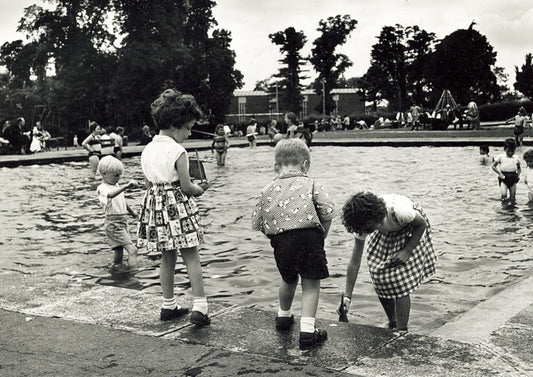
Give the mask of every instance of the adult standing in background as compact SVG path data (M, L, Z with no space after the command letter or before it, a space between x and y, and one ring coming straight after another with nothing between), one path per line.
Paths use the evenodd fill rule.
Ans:
M518 110L518 113L513 117L509 119L505 122L506 124L511 121L515 123L513 132L517 147L521 147L523 145L523 141L524 135L527 119L527 114L525 109L522 105Z
M95 178L99 163L101 154L101 148L100 135L102 131L101 126L96 122L90 121L89 126L90 134L83 140L82 145L88 152L89 161L91 174L91 178Z
M480 116L478 108L476 103L474 102L469 102L467 106L467 119L469 122L469 129L470 127L476 130L480 130Z

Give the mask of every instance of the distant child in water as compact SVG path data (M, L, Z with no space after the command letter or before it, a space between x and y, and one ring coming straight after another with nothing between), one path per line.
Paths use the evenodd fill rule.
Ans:
M131 240L128 228L128 214L135 218L137 214L127 203L124 196L124 191L136 186L135 180L119 186L118 182L124 170L123 165L121 161L112 156L104 156L99 163L98 170L102 177L102 182L97 189L98 198L103 207L105 214L105 230L108 241L114 253L113 266L117 267L121 265L123 261L123 249L126 249L129 255L128 262L130 266L134 267L137 263L137 249Z
M527 165L524 176L524 182L526 185L528 189L528 201L533 204L533 149L529 149L523 154L523 158L525 161Z
M213 148L216 152L216 158L218 166L224 166L229 145L229 141L223 125L219 124L216 128L211 148L211 152L213 153Z
M479 149L480 157L480 163L484 165L492 164L494 160L494 158L493 157L489 155L489 146L485 145L481 145Z
M504 149L505 153L499 154L495 159L492 168L498 175L498 179L501 193L501 200L507 200L514 201L516 194L516 184L518 183L521 171L520 161L514 154L516 150L516 141L512 138L507 138L504 143Z
M315 319L319 298L320 280L329 276L324 245L334 214L334 205L323 187L307 176L310 165L310 151L301 139L284 139L279 141L274 149L276 171L280 174L269 184L263 188L260 199L256 206L252 216L252 229L262 231L270 240L278 269L282 279L279 291L279 310L275 321L277 330L288 330L294 322L294 316L291 311L291 307L300 276L301 277L302 293L302 311L299 342L302 349L327 340L327 331L316 328Z

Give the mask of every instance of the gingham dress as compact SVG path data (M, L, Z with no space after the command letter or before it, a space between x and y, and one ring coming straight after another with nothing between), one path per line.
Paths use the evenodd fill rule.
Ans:
M427 222L427 226L418 244L405 264L395 266L391 266L391 256L398 251L403 248L412 235L413 227L409 224L397 231L386 233L375 231L370 235L367 251L367 258L370 274L375 291L380 298L393 299L408 295L413 291L428 277L435 273L435 267L437 259L431 239L431 228L427 217L420 205L413 203L413 208L422 215Z
M203 243L203 231L199 221L198 208L193 198L183 193L178 183L158 183L150 186L147 190L142 201L142 207L139 215L138 232L138 247L146 246L149 251L177 250L197 246Z

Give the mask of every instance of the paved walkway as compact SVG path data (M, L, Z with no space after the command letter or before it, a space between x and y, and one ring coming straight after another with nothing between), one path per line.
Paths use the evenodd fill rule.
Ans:
M198 330L185 319L162 323L158 318L160 299L158 294L90 283L67 276L39 276L4 270L0 275L0 374L8 376L46 375L55 376L261 376L480 376L533 376L533 278L525 278L427 335L411 333L400 337L387 329L360 325L351 317L352 324L319 320L319 325L328 330L329 338L321 347L304 351L298 348L298 325L286 333L276 332L273 321L276 314L249 307L239 307L213 300L210 306L212 325ZM24 156L0 156L0 166L86 160L86 152L81 149L69 149ZM326 133L315 138L315 145L363 145L369 143L426 143L434 138L417 136L391 139L377 137L373 139L337 132L334 139ZM501 144L502 137L468 137L464 136L456 143L493 143ZM209 140L191 140L184 145L190 150L211 148ZM125 156L139 155L143 146L127 146ZM246 140L232 139L232 147L246 147ZM260 139L259 144L268 144L268 140Z

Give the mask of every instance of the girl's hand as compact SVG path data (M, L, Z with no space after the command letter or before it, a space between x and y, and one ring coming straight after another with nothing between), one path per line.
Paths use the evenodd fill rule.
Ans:
M395 266L400 265L406 263L410 256L411 256L411 252L409 252L405 249L401 249L396 253L392 255L391 259L391 263Z
M130 180L127 185L129 188L137 186L137 182L134 180Z
M499 176L500 179L504 180L505 179L505 175L501 173Z
M351 303L351 299L345 296L344 296L343 300L343 304L345 312L348 313L348 312L350 308Z
M208 181L203 181L197 184L203 189L201 190L205 191L209 188L210 184Z

